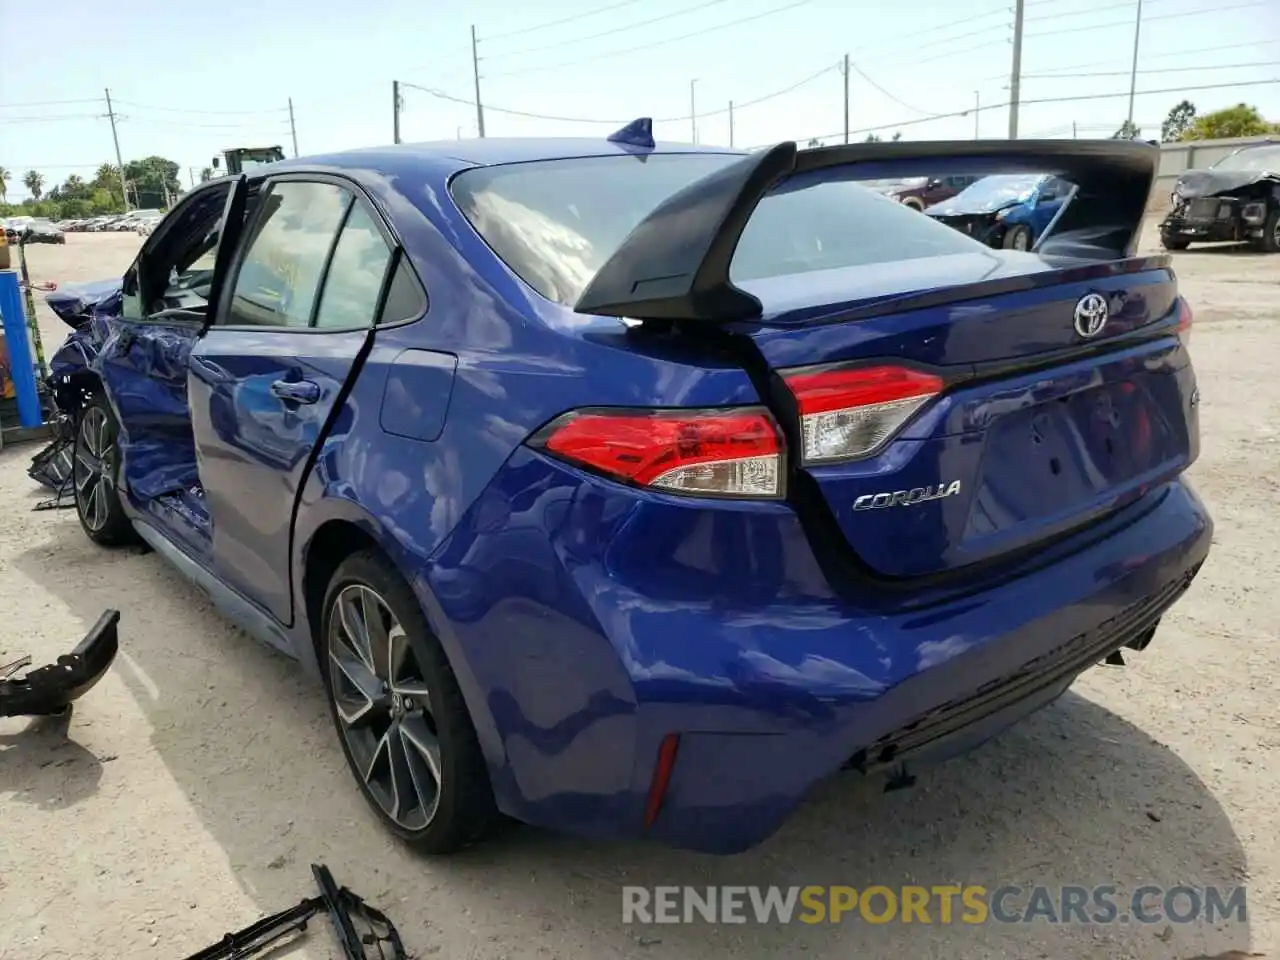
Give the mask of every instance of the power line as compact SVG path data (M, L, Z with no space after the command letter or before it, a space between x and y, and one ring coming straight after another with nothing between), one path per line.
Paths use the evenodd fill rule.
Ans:
M486 42L522 35L562 25L615 10L639 2L639 0L621 0L611 5L528 27L487 37L481 39Z
M1280 61L1263 61L1248 63L1190 66L1138 70L1138 74L1150 74L1223 70L1280 66ZM1068 79L1113 76L1130 76L1130 71L1109 71L1074 73L1040 74L1023 74L1023 79Z
M47 116L5 117L0 119L0 123L34 123L53 122L69 120L99 119L99 114L61 114L63 115Z
M1011 106L1010 102L991 104L983 104L969 110L958 111L933 117L919 118L852 130L849 133L870 133L928 123L938 119L963 117L975 112L1006 109ZM1271 79L1234 82L1195 86L1136 91L1136 96L1179 94L1209 90L1275 84L1280 84L1280 76ZM1024 99L1020 101L1021 106L1045 104L1078 102L1107 99L1123 99L1129 96L1128 90L1115 93ZM791 138L796 141L812 139L823 140L844 136L842 132L812 137Z
M515 109L492 106L486 103L485 111L528 118L558 122L593 124L625 124L636 118L592 118L549 115ZM831 64L785 87L746 101L735 101L733 111L738 111L784 96L839 68L839 64ZM418 90L436 98L466 106L474 107L474 100L456 96L437 89L430 88L405 81L399 81L400 87ZM688 120L687 113L677 116L654 118L655 124ZM728 107L698 113L699 119L729 113Z
M237 116L266 115L284 113L289 112L287 107L252 110L203 110L181 107L152 106L127 100L116 100L116 104L129 106L133 108L163 112L176 112L199 115L222 116Z
M0 104L0 108L6 109L13 108L25 108L64 105L95 103L99 103L100 99L87 98L81 99L57 100L15 103Z
M593 41L601 38L647 26L690 14L728 2L730 0L705 0L699 4L640 21L630 23L617 27L613 27L591 35L575 37L499 54L502 58L519 56L530 53L553 49L568 45ZM491 59L482 56L481 60Z
M1208 14L1216 14L1233 10L1272 5L1273 0L1250 0L1252 1L1231 6L1184 11L1143 18L1143 23ZM1097 24L1036 33L1026 34L1027 39L1053 36L1118 27L1132 27L1133 19L1102 24Z
M910 111L927 116L935 117L940 115L913 106L909 104L892 94L873 80L854 62L850 60L849 67L871 86L887 98Z
M716 32L758 20L794 9L811 2L811 0L793 0L790 3L752 15L681 35L631 47L609 51L579 59L511 71L506 71L490 75L491 77L512 76L529 73L559 70L650 49Z

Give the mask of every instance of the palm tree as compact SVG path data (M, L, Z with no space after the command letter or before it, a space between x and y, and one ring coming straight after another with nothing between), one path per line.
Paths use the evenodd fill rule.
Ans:
M200 174L200 182L202 183L210 181L214 178L214 170L210 167L206 166L201 169Z
M33 169L26 172L23 178L23 183L31 193L32 197L35 201L39 201L42 195L44 182L44 176L37 171Z
M0 166L0 203L7 203L7 185L10 174L6 168Z

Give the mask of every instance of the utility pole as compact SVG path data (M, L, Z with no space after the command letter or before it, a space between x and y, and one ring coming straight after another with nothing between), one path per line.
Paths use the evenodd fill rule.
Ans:
M1073 120L1072 127L1072 139L1078 139L1078 135L1077 122Z
M696 145L698 141L698 136L696 120L696 111L695 90L697 79L690 79L690 112L692 143Z
M850 72L849 57L846 52L843 59L843 99L844 141L845 145L849 143L850 127L849 121L850 113Z
M1130 87L1128 104L1127 125L1130 133L1132 133L1134 110L1134 104L1136 92L1136 78L1138 62L1140 41L1140 32L1142 12L1142 0L1138 0L1134 36Z
M480 79L478 69L478 44L475 26L471 25L471 31L473 62L473 69L477 118L478 137L485 138L485 130L480 88Z
M1025 0L1015 0L1015 16L1012 65L1010 87L1009 126L1009 139L1018 139L1018 119L1020 99L1021 62L1024 18L1024 8Z
M297 140L295 116L291 96L288 100L288 107L292 139L293 155L296 158L299 154Z
M401 96L399 89L399 80L393 80L393 143L397 144L401 143L400 124Z
M730 148L734 148L734 114L733 116L734 105L732 100L730 100L728 106L729 138L729 144Z
M975 140L980 139L980 112L981 108L980 99L980 92L975 90L974 130L974 136Z
M108 115L110 121L122 193L122 200L126 212L130 210L126 178L118 138L117 126L109 89L104 89L105 93Z
M189 180L191 188L194 189L196 182L194 167L188 167L189 176Z

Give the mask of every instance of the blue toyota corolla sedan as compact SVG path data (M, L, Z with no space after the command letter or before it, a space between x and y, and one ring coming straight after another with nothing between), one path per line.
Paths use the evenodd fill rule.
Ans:
M140 539L205 589L230 618L318 675L355 781L386 828L423 850L442 854L477 839L499 814L587 836L635 836L714 853L741 851L771 836L817 782L844 769L909 786L923 765L966 750L1061 695L1084 669L1146 645L1206 559L1213 524L1183 475L1198 454L1198 391L1188 351L1191 314L1166 260L1133 252L1159 150L1120 141L895 143L798 150L792 142L753 152L656 144L640 121L605 140L493 140L385 147L286 161L195 187L158 225L121 281L60 306L75 329L54 362L56 399L75 424L74 495L83 530L103 546ZM994 249L857 185L876 177L1050 170L1075 190L1036 252Z

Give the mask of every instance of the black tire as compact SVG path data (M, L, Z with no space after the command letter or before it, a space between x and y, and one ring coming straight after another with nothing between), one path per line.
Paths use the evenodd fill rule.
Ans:
M918 212L923 212L925 208L924 202L917 198L910 197L902 201L903 205Z
M1171 251L1182 251L1187 249L1190 244L1190 240L1172 236L1165 234L1161 234L1161 243L1164 249Z
M1032 244L1031 231L1025 224L1017 224L1007 230L1002 241L1003 248L1025 251L1029 251Z
M1261 251L1272 253L1280 252L1280 207L1275 207L1269 213L1264 222L1263 233L1260 244Z
M119 492L118 424L107 401L99 396L83 408L76 420L72 482L74 500L80 524L90 540L103 547L123 546L138 542L136 531L124 511Z
M372 548L354 553L340 564L326 589L318 648L332 720L351 773L370 807L388 830L419 852L437 855L452 853L481 839L499 821L487 767L467 707L441 644L431 630L413 591L387 558ZM396 633L390 624L399 624L405 645L400 670L389 669L396 648L389 638L385 646L387 675L396 674L400 681L388 684L379 676L381 704L361 693L351 672L351 655L359 656L339 608L358 596L360 609L368 611L370 591L393 620L382 619L388 637ZM401 813L392 771L406 771L420 809ZM423 797L422 784L429 779L437 780L431 800ZM422 746L424 723L436 751L430 755ZM383 765L379 758L385 756L388 784L375 784ZM411 704L409 689L418 683L426 688ZM340 711L358 717L348 721ZM347 656L348 667L338 665ZM399 756L392 756L398 742ZM397 812L387 809L393 801Z

